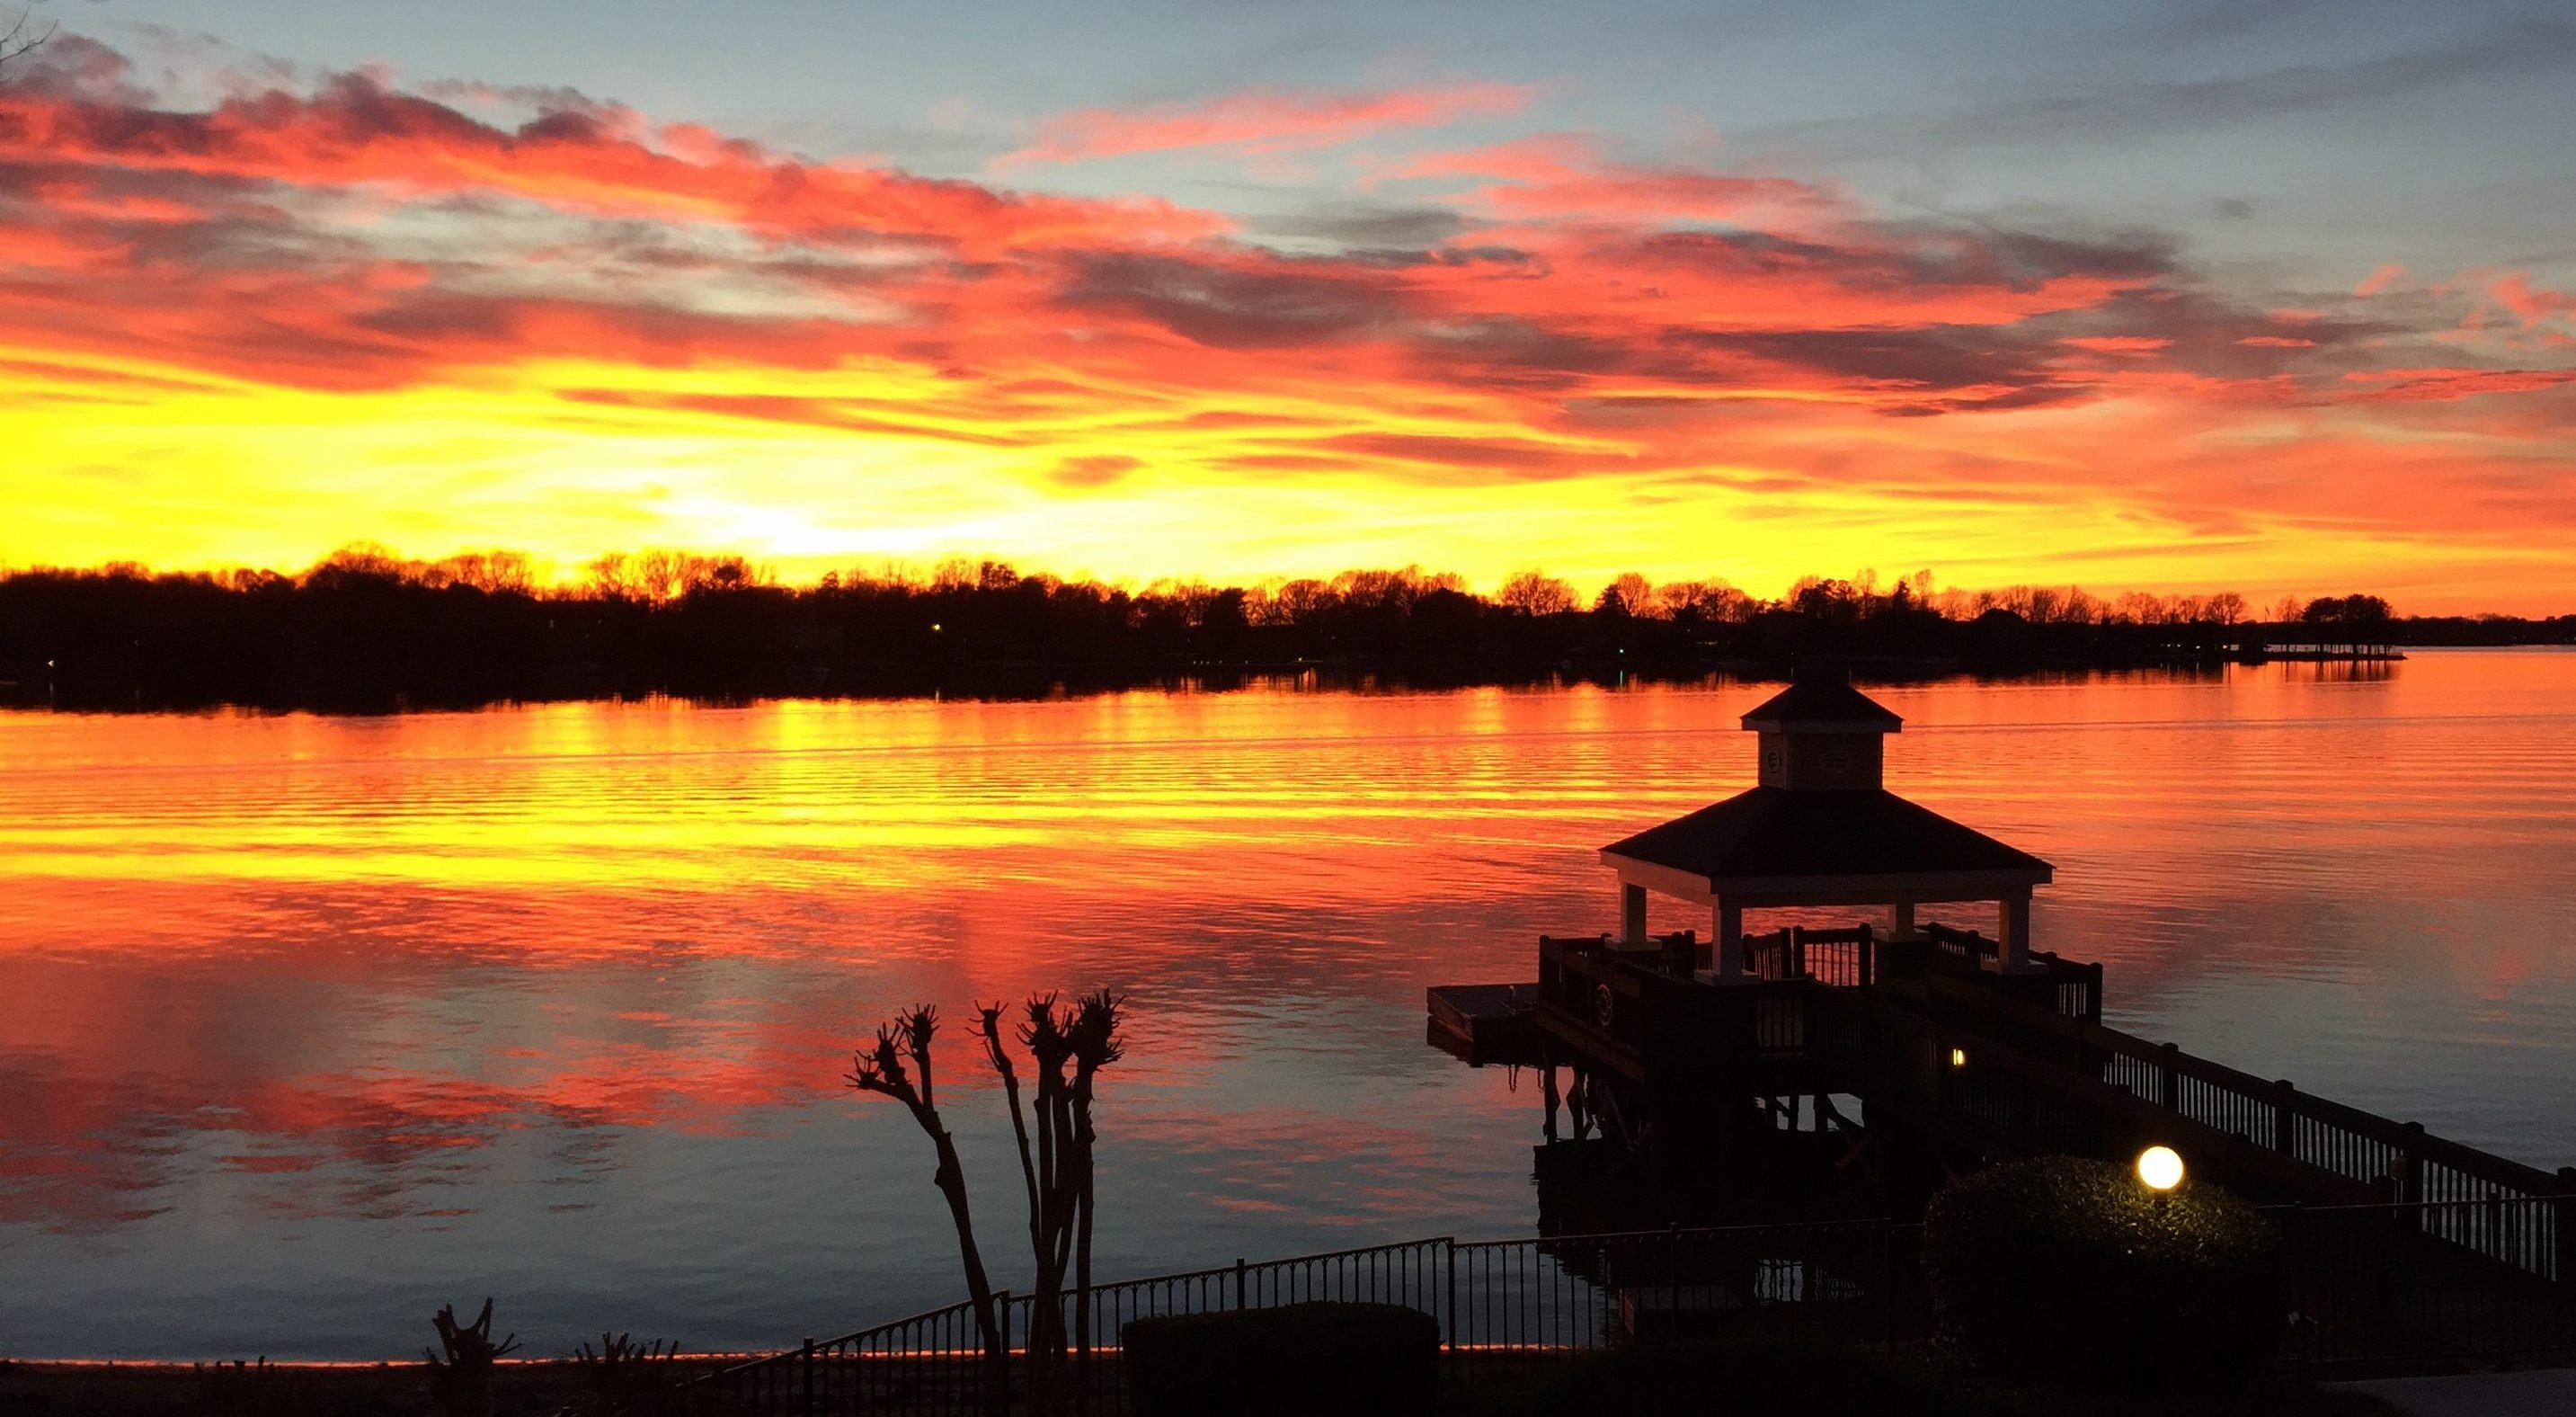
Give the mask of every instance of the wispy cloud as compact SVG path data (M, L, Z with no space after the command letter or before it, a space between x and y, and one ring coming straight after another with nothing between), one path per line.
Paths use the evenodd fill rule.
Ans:
M2297 64L2224 77L2088 85L2082 92L2020 96L1950 109L1883 113L1773 124L1736 135L1742 149L1755 153L1797 152L1811 156L1875 156L1989 146L2054 145L2132 137L2373 103L2510 73L2548 72L2576 65L2576 25L2528 19L2468 42L2340 64Z
M1044 119L1030 144L997 160L998 169L1195 149L1222 148L1272 152L1330 147L1394 129L1438 127L1467 119L1497 117L1519 111L1537 91L1534 85L1481 82L1379 92L1252 90L1199 100L1125 108L1086 108Z

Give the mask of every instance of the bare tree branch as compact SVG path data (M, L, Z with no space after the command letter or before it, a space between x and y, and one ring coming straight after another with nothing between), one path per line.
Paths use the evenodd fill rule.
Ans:
M34 14L32 10L23 9L5 33L0 33L0 66L4 66L40 47L52 37L57 26L50 19L39 29L34 24Z

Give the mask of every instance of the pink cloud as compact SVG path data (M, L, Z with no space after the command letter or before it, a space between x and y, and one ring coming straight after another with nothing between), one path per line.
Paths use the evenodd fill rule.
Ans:
M2529 329L2548 319L2576 312L2576 296L2567 292L2533 288L2526 274L2517 272L2496 279L2489 286L2490 296L2521 320L2525 329Z
M2355 286L2352 293L2357 297L2370 297L2380 294L2405 275L2405 268L2401 263L2391 262L2380 265Z
M1740 222L1752 217L1763 223L1805 224L1844 205L1840 194L1816 183L1775 175L1733 173L1608 161L1591 140L1574 134L1547 134L1479 148L1421 154L1377 176L1376 181L1479 177L1497 179L1474 189L1465 200L1488 215L1505 220L1612 219L1654 226L1677 222Z
M1389 129L1439 126L1464 119L1509 114L1523 107L1536 89L1530 85L1482 82L1416 90L1373 93L1252 90L1196 102L1163 104L1131 109L1089 108L1058 115L1041 122L1034 143L999 159L999 166L1071 162L1135 154L1215 147L1238 147L1266 151L1329 147Z

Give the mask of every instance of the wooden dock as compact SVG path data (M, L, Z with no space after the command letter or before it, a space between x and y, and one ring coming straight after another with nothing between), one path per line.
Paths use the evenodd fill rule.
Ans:
M2192 1172L2260 1204L2422 1206L2425 1232L2459 1260L2459 1283L2545 1283L2576 1299L2576 1167L2546 1172L2344 1104L2100 1024L2101 969L2040 953L2028 974L1999 973L1995 941L1933 925L1921 940L1880 940L1867 928L1749 938L1740 982L1712 983L1686 952L1617 950L1602 939L1541 939L1537 985L1446 986L1431 991L1432 1040L1457 1057L1540 1068L1551 1140L1561 1094L1578 1139L1594 1133L1649 1162L1724 1169L1765 1144L1763 1135L1807 1115L1867 1142L1880 1161L1911 1155L1916 1173L1939 1176L2034 1154L2074 1154L2124 1162L2152 1143L2181 1151Z
M1539 1066L1546 1056L1536 1018L1539 985L1534 983L1436 986L1427 990L1428 1042L1474 1067L1492 1064Z

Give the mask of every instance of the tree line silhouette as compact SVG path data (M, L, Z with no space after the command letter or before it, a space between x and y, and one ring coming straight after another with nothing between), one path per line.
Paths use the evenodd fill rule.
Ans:
M2259 613L2237 595L2101 597L2076 588L1936 589L1929 571L1898 579L1809 577L1769 600L1711 578L1662 583L1624 574L1590 595L1536 570L1513 575L1490 597L1473 593L1458 576L1410 567L1241 586L1162 581L1139 589L1020 572L998 560L836 573L793 587L741 556L659 551L601 557L572 585L546 584L527 555L498 551L418 563L365 544L342 549L296 576L261 570L156 574L136 566L24 570L0 576L0 699L71 707L180 708L218 704L367 710L586 697L972 694L999 697L1305 672L1428 686L1577 677L1694 676L1729 667L1759 670L1822 654L1898 672L2214 664L2280 644L2576 643L2576 618L2400 618L2376 595L2285 600Z

